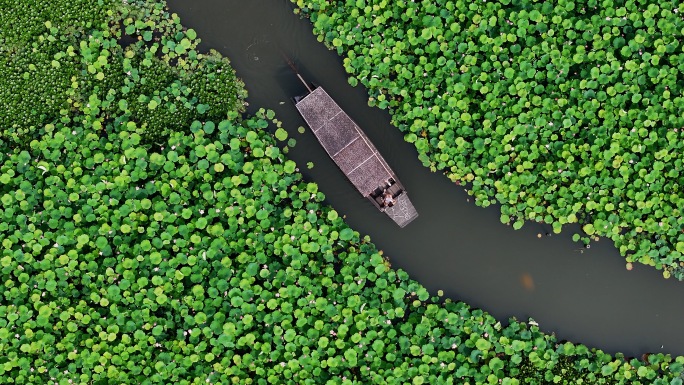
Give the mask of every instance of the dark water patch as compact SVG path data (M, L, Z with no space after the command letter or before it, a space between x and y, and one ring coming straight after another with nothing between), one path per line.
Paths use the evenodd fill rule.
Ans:
M684 354L684 331L680 326L684 318L684 283L663 279L660 272L637 264L632 271L625 270L625 262L609 240L601 239L586 250L570 239L580 228L566 225L561 235L545 236L551 227L529 222L518 232L500 223L498 207L478 208L463 189L440 174L432 173L419 163L416 151L389 122L388 112L368 107L366 90L349 86L339 57L319 43L312 34L310 24L292 13L293 7L288 1L254 0L249 2L209 0L186 1L169 0L170 9L180 14L183 24L196 30L203 41L202 49L214 48L228 57L247 86L251 111L259 107L272 108L298 145L288 155L298 163L305 177L316 182L327 197L327 202L343 214L350 225L363 234L369 234L373 242L389 256L394 267L403 269L433 292L442 289L446 296L482 308L501 320L514 316L521 320L533 317L545 332L554 332L559 339L582 343L613 353L619 351L638 358L645 352ZM283 59L281 52L286 54L298 67L303 76L320 84L365 131L407 188L421 216L402 230L362 198L329 158L310 132L299 134L296 129L304 124L288 98L303 93L304 88ZM306 167L307 162L315 162L312 170Z

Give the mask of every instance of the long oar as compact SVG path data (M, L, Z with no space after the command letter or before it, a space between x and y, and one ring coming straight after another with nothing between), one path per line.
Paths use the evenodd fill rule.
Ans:
M308 84L299 73L296 67L292 61L286 56L284 52L280 51L281 55L299 79L305 86L309 92L309 93L313 92L313 91Z

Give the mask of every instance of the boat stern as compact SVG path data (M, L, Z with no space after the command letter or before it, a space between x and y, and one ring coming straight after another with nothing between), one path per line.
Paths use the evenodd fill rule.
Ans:
M402 228L409 224L411 222L418 217L418 213L409 198L407 193L403 191L399 196L395 198L395 204L390 207L385 207L385 213Z

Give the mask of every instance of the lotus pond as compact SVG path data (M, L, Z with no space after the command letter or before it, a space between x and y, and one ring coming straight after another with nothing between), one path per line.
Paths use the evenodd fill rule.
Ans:
M317 184L303 181L295 162L287 158L271 132L288 139L271 111L257 110L251 117L241 117L245 92L226 59L217 54L203 55L194 50L199 39L159 2L98 2L96 7L73 8L65 2L18 1L3 7L2 20L15 29L3 35L3 48L10 37L25 34L13 49L32 59L35 67L69 68L71 85L46 89L24 102L46 105L34 113L19 101L10 112L29 113L27 121L15 120L0 139L1 267L0 293L0 379L7 384L174 383L180 384L277 383L408 383L529 384L554 383L682 385L684 358L654 352L637 360L557 340L534 325L513 321L504 326L484 311L432 295L404 271L394 269L372 242L347 226L338 212L326 205ZM161 108L172 114L183 107L188 124L166 127L156 111ZM41 55L29 47L43 41L54 43L57 58ZM81 20L95 20L94 24L75 25L68 16ZM4 83L21 82L24 77L6 77ZM130 99L147 108L128 108ZM224 75L222 84L209 84Z
M663 276L684 279L684 218L681 214L684 129L684 100L679 76L684 69L684 56L681 45L684 23L677 1L574 1L542 2L510 0L479 2L441 0L407 1L367 0L350 1L292 0L313 24L318 38L342 55L351 85L362 84L370 90L369 104L391 111L392 121L415 147L424 166L443 172L452 180L467 183L477 205L500 204L500 221L520 229L526 221L544 222L558 234L565 224L579 223L583 229L572 237L588 245L595 236L609 237L629 263L638 262L663 270Z
M499 222L500 210L496 205L483 209L474 205L472 196L440 174L428 171L417 158L416 151L391 124L388 112L367 106L368 95L363 87L350 87L342 60L335 51L328 51L311 32L312 24L292 13L294 7L286 2L254 1L247 3L235 1L203 0L192 2L170 1L171 9L180 14L186 25L195 29L202 38L201 49L215 48L227 55L250 91L249 100L255 112L261 105L274 110L296 144L286 155L295 161L307 180L315 181L326 198L355 230L368 235L389 257L393 267L404 269L434 294L442 290L448 298L457 299L487 311L503 322L513 315L524 321L532 316L546 333L555 332L559 337L614 353L619 352L639 356L647 351L684 354L684 333L679 332L679 325L684 316L684 287L674 280L664 280L660 272L638 263L628 272L624 260L609 240L593 241L589 250L572 241L572 232L582 232L577 224L556 236L550 226L531 222L515 231ZM420 218L402 231L367 204L348 183L309 132L300 135L298 127L304 124L289 100L291 96L306 92L283 59L282 53L287 53L304 77L320 83L364 129L405 184L420 213ZM224 23L232 17L240 22Z

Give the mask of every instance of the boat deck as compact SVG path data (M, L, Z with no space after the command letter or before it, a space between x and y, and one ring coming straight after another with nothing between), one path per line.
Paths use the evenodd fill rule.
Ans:
M399 196L396 200L396 203L391 207L385 208L385 213L402 228L408 224L419 215L409 199L407 194L405 193Z
M337 104L322 87L318 87L302 98L295 104L300 113L326 151L361 194L365 197L369 195L379 188L383 188L390 184L390 180L398 181L396 176L375 147L357 125ZM398 196L397 202L394 206L385 208L385 212L402 227L419 215L404 192Z

